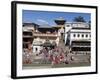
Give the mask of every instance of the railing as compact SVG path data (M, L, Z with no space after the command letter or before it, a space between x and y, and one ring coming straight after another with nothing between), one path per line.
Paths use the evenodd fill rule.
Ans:
M59 34L50 33L33 33L33 36L47 36L50 37L48 36L57 37L58 35Z
M72 43L72 46L91 46L91 43Z
M72 45L72 47L92 47L89 45Z

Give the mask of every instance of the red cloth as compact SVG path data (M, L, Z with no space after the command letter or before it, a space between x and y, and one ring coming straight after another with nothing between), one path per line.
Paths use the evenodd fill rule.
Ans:
M60 54L60 59L64 59L64 55L62 54Z
M53 55L50 55L50 61L53 61Z
M60 61L59 57L57 55L55 58L55 62L57 65Z

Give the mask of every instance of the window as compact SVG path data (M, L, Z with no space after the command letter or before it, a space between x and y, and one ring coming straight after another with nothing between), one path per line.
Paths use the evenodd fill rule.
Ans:
M86 34L86 37L88 37L88 34Z
M91 35L90 36L91 38Z
M35 48L36 51L39 49Z
M78 34L77 37L80 37L80 34Z
M82 37L84 37L84 34L82 34Z
M73 36L75 37L77 35L74 34Z

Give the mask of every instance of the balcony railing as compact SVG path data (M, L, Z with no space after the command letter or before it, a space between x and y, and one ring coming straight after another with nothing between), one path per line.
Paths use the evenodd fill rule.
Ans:
M33 33L33 36L44 36L53 37L57 37L58 35L59 34L51 33Z
M72 45L72 47L91 47L91 45Z

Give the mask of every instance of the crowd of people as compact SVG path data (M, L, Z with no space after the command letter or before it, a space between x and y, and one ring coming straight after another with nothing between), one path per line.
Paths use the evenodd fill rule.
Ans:
M68 63L67 58L67 53L66 56L62 48L58 47L53 48L55 49L45 48L44 48L40 51L39 55L42 55L42 57L45 62L48 61L53 65L56 64L64 63Z
M32 51L28 49L24 49L26 50L23 50L23 56L22 54L23 58L22 56L23 60L23 64L31 64L33 60Z
M41 49L40 51L37 55L36 53L36 57L41 57L41 59L39 63L43 64L41 63L46 64L50 63L52 65L64 63L64 64L68 64L69 62L67 58L68 52L66 55L64 51L61 47L57 47L57 46L53 48L47 47L43 47L42 51ZM35 63L33 61L34 59L32 55L32 50L26 49L28 50L24 50L23 53L23 62L24 64L28 64Z

